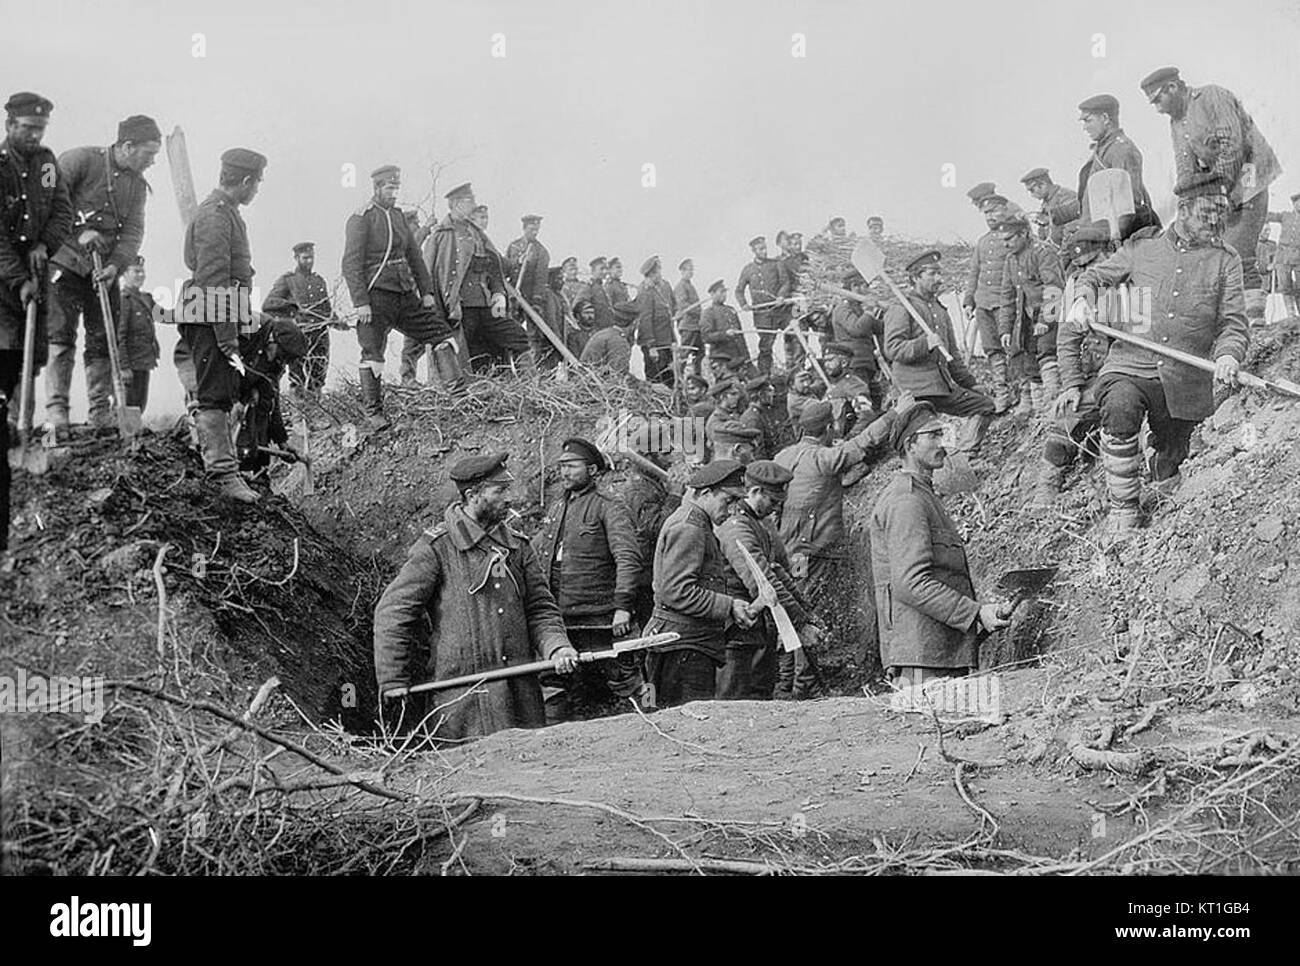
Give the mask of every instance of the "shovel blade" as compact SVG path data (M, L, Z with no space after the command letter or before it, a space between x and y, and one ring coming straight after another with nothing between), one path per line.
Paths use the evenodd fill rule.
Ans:
M857 244L851 256L852 263L861 275L869 281L882 273L885 265L885 255L878 246L868 238L863 238Z
M1135 210L1131 180L1127 171L1123 169L1105 169L1094 173L1089 179L1087 185L1087 195L1091 219L1095 221L1105 221L1109 224L1112 237L1118 238L1118 224L1121 216L1134 214Z
M128 436L133 436L137 435L142 431L143 425L141 410L138 407L126 406L122 410L122 421L121 428L124 434Z
M1005 572L999 579L996 586L999 591L1006 593L1018 600L1027 599L1037 595L1054 581L1059 569L1055 564L1047 567L1021 569Z
M42 475L49 471L49 453L44 447L25 441L16 446L9 449L8 455L9 465L12 470L20 470L31 475Z

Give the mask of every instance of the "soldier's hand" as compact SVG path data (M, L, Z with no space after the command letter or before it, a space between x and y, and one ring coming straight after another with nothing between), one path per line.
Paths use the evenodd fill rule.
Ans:
M101 282L109 285L117 275L118 269L116 265L112 263L108 263L103 265L100 269L92 273L92 277L95 282Z
M46 268L48 261L48 250L44 243L37 243L30 251L28 257L29 270L32 275L38 278L42 276Z
M1064 389L1055 401L1053 409L1055 417L1059 419L1069 414L1076 413L1081 396L1081 392L1078 387Z
M980 605L978 620L983 629L990 632L1010 625L1009 614L1003 616L1006 609L1004 604L989 603Z
M566 645L555 652L552 659L557 673L568 674L576 670L579 662L578 652L571 646Z
M372 315L371 305L367 305L357 306L356 308L358 324L366 324L370 323Z
M961 305L969 311L975 311L976 305L973 293L968 293L964 295Z
M39 293L39 284L36 279L28 278L21 286L19 292L20 301L25 305L29 302L37 298Z
M1091 322L1095 317L1095 312L1085 298L1079 298L1073 303L1065 320L1078 332L1087 333Z
M1009 350L1012 342L1012 337L1009 333L1000 335L1000 343L1004 351Z
M1039 321L1033 328L1033 335L1036 337L1040 337L1046 335L1049 330L1049 326Z
M97 251L103 254L107 249L107 243L105 237L99 232L93 229L85 229L78 237L77 242L84 249L88 251Z
M822 629L815 624L809 623L798 629L798 635L805 646L816 646L822 643L824 633Z
M434 295L430 293L423 296L421 300L421 304L423 308L431 309L436 307L436 300Z
M247 369L241 357L238 352L234 352L227 357L229 363L241 377L247 375Z
M632 617L628 611L620 609L615 610L612 625L612 634L616 638L626 635L631 625Z
M133 371L125 368L121 370L120 376L124 388L129 388L132 383L133 377Z
M904 389L899 392L895 402L895 408L897 412L902 412L912 407L916 402L915 396L909 391Z
M732 616L735 623L743 629L751 628L756 623L757 612L750 603L735 597L732 602Z
M1234 357L1227 355L1216 358L1214 377L1216 381L1230 386L1236 383L1236 375L1239 369L1239 362Z
M931 350L937 350L943 345L942 340L936 331L932 330L926 334L926 340L927 348Z

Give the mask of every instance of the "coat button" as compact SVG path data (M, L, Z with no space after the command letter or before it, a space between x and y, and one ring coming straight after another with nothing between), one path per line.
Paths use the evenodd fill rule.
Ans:
M498 608L497 613L500 614L498 615L503 614L503 608Z

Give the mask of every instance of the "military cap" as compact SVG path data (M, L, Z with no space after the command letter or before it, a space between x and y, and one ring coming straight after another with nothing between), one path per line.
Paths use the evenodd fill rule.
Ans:
M833 418L833 408L830 402L823 400L815 400L806 404L801 411L799 417L799 426L804 433L810 435L820 435L830 424Z
M761 235L751 238L748 243L748 246L752 248L760 244L766 244L766 237Z
M907 441L919 433L943 428L943 424L933 406L927 402L918 402L896 416L891 432L890 443L896 451L903 454Z
M277 317L269 321L268 341L275 343L280 349L282 354L286 360L295 360L305 358L308 351L307 339L298 326L291 318Z
M709 285L707 290L710 295L717 290L725 287L725 280L719 279Z
M760 486L772 490L782 490L793 478L793 474L790 470L773 460L756 460L747 465L745 471L745 479L748 484Z
M1017 207L1009 208L1004 209L997 220L996 227L999 231L1011 231L1028 230L1029 222L1023 211Z
M1118 99L1108 94L1100 94L1087 98L1077 106L1083 116L1092 113L1105 113L1117 118L1119 107Z
M279 296L268 296L264 301L262 305L261 312L268 314L290 314L296 312L298 308L296 301Z
M1140 83L1140 87L1149 99L1158 90L1167 84L1181 80L1178 67L1167 66L1157 69L1145 77Z
M660 267L661 261L659 255L652 255L643 263L640 269L640 273L644 276L648 276Z
M867 224L869 225L873 223L879 223L883 226L884 222L883 217L876 215L872 215L867 220Z
M693 260L690 258L685 258L679 263L678 267L679 271L684 271L688 265L693 265Z
M936 249L930 249L921 253L908 262L905 269L908 274L916 274L923 268L933 264L939 264L942 256L940 251Z
M828 342L823 347L822 352L823 356L836 355L840 355L851 359L854 354L853 348L841 342Z
M1042 167L1037 167L1032 169L1022 176L1020 182L1027 185L1035 181L1049 179L1049 173L1047 169Z
M143 115L133 115L121 121L118 126L117 143L130 142L162 141L162 134L156 122L150 117Z
M298 254L309 251L314 251L315 243L310 241L302 241L293 246L292 251L294 254Z
M521 224L525 225L532 224L539 224L542 220L542 216L534 214L527 214L521 217Z
M400 167L393 164L380 165L369 174L373 183L376 185L387 183L391 181L400 181Z
M803 236L802 232L796 231L792 231L787 233L788 237L792 241L796 239L802 240Z
M790 236L788 232L784 230L779 230L775 236L775 243L779 246L789 240Z
M741 386L733 379L719 379L710 390L710 395L716 398L729 391L735 390L739 391Z
M614 256L607 259L607 264L609 267L618 266L622 266L621 260L618 256Z
M491 480L498 480L511 483L514 479L505 466L509 453L504 451L493 454L467 456L457 461L449 470L449 477L462 491L472 485Z
M1001 206L1005 206L1009 204L1009 199L1000 194L994 192L985 195L981 198L977 206L981 212L985 211L986 207L990 205Z
M760 374L748 380L744 383L744 389L748 392L759 392L771 386L772 382L768 375Z
M573 305L573 313L575 317L579 316L584 312L590 310L594 311L594 304L592 300L585 298L578 298Z
M224 152L220 157L221 165L231 169L253 173L260 173L265 167L267 163L267 157L257 152L242 148L233 148Z
M1196 172L1186 176L1175 185L1174 192L1178 198L1183 199L1205 196L1227 196L1230 186L1222 174L1217 172Z
M844 218L841 216L832 216L828 223L828 226L833 226L837 224L842 225L846 223Z
M38 94L31 92L19 92L10 96L5 105L5 110L10 117L48 117L53 109L53 102Z
M607 459L593 443L581 437L571 437L562 442L560 462L581 462L593 465L598 472L604 472L608 470L609 466Z
M603 265L607 264L607 260L602 256L597 256L589 261L589 267L593 268L599 265Z
M696 489L720 488L734 496L744 496L744 465L734 460L722 459L705 464L697 468L687 481L689 486Z
M444 197L449 202L453 202L463 197L472 197L473 191L471 183L467 182L459 185L448 191Z
M966 194L974 206L978 208L982 199L986 196L995 193L996 187L994 183L990 182L982 182L971 188Z
M561 263L561 267L566 266L571 263L577 268L578 262L578 258L575 256L568 256L563 259Z
M685 382L688 384L692 384L701 386L707 388L708 386L707 380L695 373L687 373L685 377Z

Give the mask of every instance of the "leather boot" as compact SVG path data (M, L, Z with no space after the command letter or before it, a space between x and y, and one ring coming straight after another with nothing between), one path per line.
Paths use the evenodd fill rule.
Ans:
M69 396L75 358L75 345L67 345L50 343L48 365L46 373L46 418L54 430L57 441L66 441L69 428Z
M1032 408L1031 415L1044 413L1044 400L1045 396L1044 387L1041 382L1034 382L1030 381L1028 384Z
M1138 436L1114 437L1103 430L1101 434L1101 453L1110 507L1108 528L1113 536L1121 536L1135 529L1139 521L1140 471L1141 459Z
M1020 384L1019 390L1018 403L1015 410L1015 414L1027 416L1032 414L1035 409L1032 392L1028 380Z
M382 401L382 380L369 366L363 366L359 372L362 408L366 416L367 423L372 430L381 430L389 426L389 422L383 414Z
M454 339L449 339L442 342L435 347L433 353L433 363L435 378L438 385L454 393L463 388L464 377L457 345Z
M243 480L238 471L238 464L235 457L226 414L220 410L204 409L198 412L196 419L204 465L209 478L218 488L221 495L238 502L253 503L258 502L258 496Z
M89 422L93 429L100 430L107 430L115 427L112 408L113 384L111 363L108 358L87 360L86 365L86 376L89 405ZM124 405L126 400L116 400L116 405Z
M1044 397L1041 410L1042 414L1050 416L1054 409L1055 403L1062 390L1059 366L1055 358L1047 358L1040 363Z
M1008 368L1006 356L1000 352L989 356L995 410L995 414L1001 415L1009 410L1011 403L1011 395L1008 380Z
M1035 492L1034 505L1043 508L1049 508L1055 505L1061 491L1065 472L1064 468L1056 465L1045 459L1040 461L1038 476Z
M979 414L966 417L963 421L956 440L954 448L955 452L973 458L977 455L992 416L984 414Z

